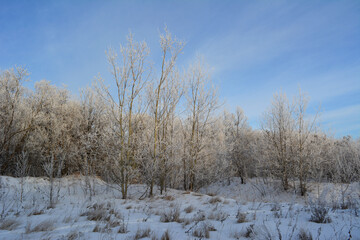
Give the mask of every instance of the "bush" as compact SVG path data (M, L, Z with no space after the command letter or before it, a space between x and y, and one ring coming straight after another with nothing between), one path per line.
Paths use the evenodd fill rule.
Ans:
M229 214L220 210L219 210L215 212L211 212L208 216L208 219L219 221L223 222L229 215Z
M103 204L99 205L100 204L93 204L95 205L91 206L89 210L81 214L81 216L87 216L87 220L92 221L96 221L105 220L111 217L109 216L111 215L107 214L107 211L104 205Z
M331 222L331 218L328 216L329 210L329 208L324 205L319 203L320 204L312 205L310 208L311 214L310 221L317 223L329 223Z
M192 234L194 237L203 238L209 238L210 236L210 228L207 223L203 222L200 223L200 224L193 229Z
M180 212L179 207L175 207L167 211L165 211L161 214L160 221L163 222L181 222L180 217Z
M302 228L301 228L298 234L298 239L301 240L313 240L313 238L310 232L308 231L306 231Z
M255 232L254 231L254 226L256 225L252 224L248 226L243 234L244 237L247 238L253 237Z
M134 237L134 240L139 240L137 239L145 238L150 236L151 232L150 228L142 229L139 228L136 233Z
M118 230L118 233L127 233L128 231L128 222L124 222L126 221L123 219L121 219L119 226L120 226Z

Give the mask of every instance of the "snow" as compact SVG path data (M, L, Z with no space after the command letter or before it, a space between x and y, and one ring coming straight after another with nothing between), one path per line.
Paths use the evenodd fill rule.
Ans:
M146 186L138 184L130 186L129 193L131 199L123 200L120 193L115 186L108 185L98 178L93 179L96 195L90 200L85 187L85 178L80 176L71 176L55 181L55 190L54 195L57 200L54 208L48 208L49 183L45 178L24 178L23 202L20 201L21 183L20 179L1 176L0 217L0 239L139 239L141 235L148 236L142 239L160 239L167 230L171 239L200 239L202 234L210 239L270 239L279 239L280 234L282 239L298 239L299 232L303 230L310 233L314 239L349 239L349 232L353 239L360 239L360 219L358 211L360 191L360 183L354 183L350 185L315 183L310 185L310 192L308 197L302 197L294 193L282 191L277 182L265 182L260 179L251 179L245 184L240 184L240 180L235 178L215 183L196 192L188 192L171 189L161 196L158 190L153 198L140 198L146 190ZM330 223L317 223L309 221L312 215L311 206L315 206L319 199L329 211ZM351 202L348 209L332 208L344 199L347 203ZM239 212L245 217L238 223ZM209 230L208 236L205 229Z

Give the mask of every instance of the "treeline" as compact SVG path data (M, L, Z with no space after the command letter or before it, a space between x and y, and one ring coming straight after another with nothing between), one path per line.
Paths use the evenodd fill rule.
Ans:
M301 93L291 103L283 93L276 94L269 109L264 115L261 130L252 130L241 108L232 113L221 111L221 105L205 64L199 59L182 74L177 67L177 61L185 44L166 31L160 35L161 61L153 65L149 58L150 50L145 42L136 42L130 34L126 43L118 50L108 49L107 55L112 77L111 88L99 76L92 86L83 90L78 99L72 97L67 89L55 87L46 81L36 82L33 90L23 87L29 73L20 66L0 72L0 174L19 177L30 176L46 176L51 179L77 173L87 176L98 176L108 182L117 183L125 199L129 183L146 183L149 187L148 195L152 196L155 185L165 192L167 187L193 190L215 181L235 176L240 176L244 184L249 177L273 177L280 180L285 191L292 188L305 195L308 181L350 182L359 180L360 166L360 142L348 137L337 139L324 133L319 129L317 115L309 116L306 111L308 100L305 94ZM89 180L89 191L91 191L91 181Z

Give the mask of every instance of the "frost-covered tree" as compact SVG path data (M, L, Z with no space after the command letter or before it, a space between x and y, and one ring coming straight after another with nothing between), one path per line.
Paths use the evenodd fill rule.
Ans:
M270 109L264 114L262 125L264 136L268 144L268 151L270 170L276 176L280 177L284 190L289 190L289 179L293 174L293 149L292 140L295 129L295 123L293 117L294 106L289 101L284 93L274 94Z
M313 135L316 134L317 123L317 119L318 111L313 118L307 116L308 98L306 94L302 93L299 88L299 95L296 97L294 105L294 116L295 124L294 139L293 143L294 159L294 166L296 175L299 181L299 185L301 196L305 195L307 188L307 181L310 171L310 167L311 163L317 156L318 151L315 148L313 139Z
M23 147L29 134L33 129L32 120L27 114L30 109L27 109L25 96L26 90L23 86L23 83L27 80L28 74L27 70L21 67L16 67L0 72L0 173L13 173L15 166L17 154L19 154L24 150Z
M116 87L115 94L105 85L102 79L99 79L99 93L108 104L110 109L109 112L109 119L111 123L112 134L116 143L115 147L110 155L111 161L109 174L111 174L112 180L120 185L123 199L127 198L127 193L129 181L134 178L135 166L135 156L137 145L135 134L133 130L137 121L137 117L144 112L144 105L142 101L142 92L147 81L150 75L149 65L147 61L149 50L145 42L138 42L134 41L132 34L129 34L126 46L120 45L120 56L112 49L107 50L107 56L111 71L111 74Z
M227 157L234 167L237 176L241 178L241 183L244 184L251 170L254 170L255 160L254 138L252 130L248 124L247 119L243 111L240 107L237 107L235 114L224 112L225 134L225 140L227 148Z
M186 110L187 116L185 123L187 126L186 133L184 165L184 189L194 190L195 189L197 170L196 170L200 160L206 156L206 152L204 150L208 127L211 121L212 116L219 105L217 92L212 83L207 69L203 62L199 58L190 68L187 77L189 83L188 90L186 97L187 102L187 106Z
M149 150L152 162L147 164L148 170L147 172L149 184L149 195L153 196L153 189L155 182L157 166L163 165L163 169L167 157L164 155L166 151L168 123L172 118L171 116L174 112L180 96L178 81L178 75L176 72L176 61L184 46L184 42L174 37L165 27L165 32L160 35L160 42L162 59L161 60L161 67L159 77L154 79L153 83L150 86L149 103L150 105L149 110L149 114L153 119L152 127L153 131L152 140L152 146ZM160 173L161 178L164 178L163 173Z

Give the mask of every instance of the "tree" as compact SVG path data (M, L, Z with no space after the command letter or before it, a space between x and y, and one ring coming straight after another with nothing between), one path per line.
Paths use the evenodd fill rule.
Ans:
M240 107L237 107L235 114L231 114L226 112L224 114L224 120L226 128L225 133L226 138L225 140L227 148L227 154L230 161L235 168L237 174L241 179L241 183L245 185L245 180L251 167L254 166L254 155L253 138L253 134L249 125L248 124L247 119L243 111Z
M312 141L312 137L316 132L316 127L318 112L316 112L315 116L312 118L307 117L306 113L308 105L308 97L300 91L302 90L299 88L299 94L295 100L294 107L294 118L295 122L294 143L295 170L299 181L300 192L303 197L307 190L307 179L309 174L311 161L313 161L316 156L316 152L314 148L315 147Z
M126 46L120 46L120 60L117 54L112 48L107 51L108 62L111 68L111 73L116 86L116 97L113 97L112 93L109 88L105 86L104 82L100 78L98 82L100 86L98 91L103 98L110 106L110 119L113 123L112 129L117 141L114 151L116 155L110 154L113 161L110 165L112 180L120 185L123 198L126 200L129 181L133 176L135 168L135 151L136 145L133 128L136 123L136 117L141 114L144 110L141 97L141 93L150 75L149 65L147 65L147 59L149 52L146 42L134 42L132 34L129 34Z
M285 94L280 93L274 95L271 107L264 115L262 126L265 138L268 144L268 154L272 173L281 178L283 189L288 191L289 187L289 178L293 172L292 152L293 148L292 143L292 139L295 128L295 123L292 116L294 109L293 105L289 101Z
M0 173L2 174L6 171L10 172L14 170L16 155L22 151L22 147L29 133L32 129L32 119L27 118L25 117L26 111L24 97L25 89L22 85L27 79L28 74L27 70L21 67L16 67L0 72Z
M150 187L149 195L153 196L153 189L155 181L155 167L162 161L164 161L164 152L166 132L166 126L173 113L181 95L177 90L175 81L179 80L175 71L175 63L184 46L184 42L181 41L172 36L170 32L165 28L165 33L160 35L160 44L162 52L162 56L160 76L153 84L150 88L149 100L150 106L150 115L153 119L153 134L152 138L153 144L150 153L153 162L147 166L151 166L149 174L149 189Z
M102 169L99 167L105 165L103 160L105 157L104 151L105 145L105 140L104 136L105 130L108 126L103 116L106 115L106 107L103 102L93 89L87 88L82 91L81 97L80 117L80 122L78 132L77 144L79 147L79 153L81 156L81 170L85 176L85 189L89 196L90 202L95 192L95 181L94 179L96 174L100 174Z
M219 105L216 89L211 84L210 77L206 68L200 59L196 63L190 67L187 77L189 82L187 97L187 123L189 127L186 137L185 149L186 155L184 158L184 186L185 190L192 190L195 188L196 180L196 168L199 160L203 157L202 155L205 145L205 139L208 125L209 125L212 115Z

